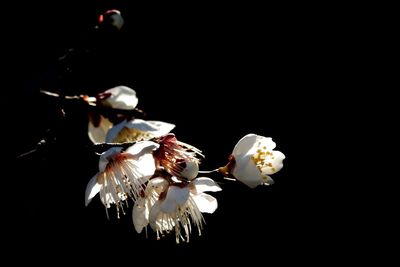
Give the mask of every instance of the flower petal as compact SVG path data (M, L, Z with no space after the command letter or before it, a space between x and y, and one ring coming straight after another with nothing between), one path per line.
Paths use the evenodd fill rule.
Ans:
M254 188L259 185L263 182L263 178L261 173L257 167L251 160L251 156L250 155L246 155L243 157L239 158L235 158L236 160L236 164L232 172L232 175L238 180L242 182L251 188Z
M155 191L157 194L161 194L162 192L166 190L169 184L167 180L161 177L155 177L157 178L152 178L148 183L146 187L146 194L151 194L151 191Z
M150 225L153 230L157 230L157 221L158 217L161 212L161 207L160 209L161 203L160 201L156 201L152 207L151 207L149 215L149 221Z
M97 176L98 174L95 175L95 176L91 178L91 179L88 183L85 192L85 206L88 206L92 199L100 190L102 185L97 182Z
M140 141L126 149L126 153L128 153L134 156L138 157L147 153L151 153L151 152L159 147L159 144L156 143L151 141Z
M108 131L105 137L105 142L116 142L114 140L120 131L126 126L127 122L128 121L124 120L123 121L115 125L110 129Z
M162 212L166 213L170 213L175 212L179 205L182 205L188 200L189 196L189 192L190 192L188 187L183 187L183 188L176 186L169 186L168 191L165 199L161 201L160 208Z
M159 137L168 133L176 126L174 124L158 121L147 121L140 119L133 119L129 121L125 120L113 127L108 133L106 138L106 142L119 142L134 141L144 139L149 139L155 137Z
M192 198L195 202L200 211L200 212L211 213L212 213L217 209L218 205L217 199L210 195L203 193L200 194L191 196L193 197Z
M146 207L146 200L145 198L141 198L136 200L135 204L132 211L132 218L135 229L137 233L141 233L142 229L147 226L149 222L148 219L148 214L145 214L149 212L147 208Z
M273 150L275 148L276 144L272 140L272 138L257 135L253 134L249 134L240 139L239 141L236 145L234 149L232 154L236 157L246 154L254 154L257 150L258 149L262 147L265 147L269 150Z
M220 191L222 190L219 185L215 183L215 181L209 178L205 177L199 177L190 182L195 185L196 193L199 194L208 191L215 192Z
M242 155L245 154L253 147L256 142L257 138L257 135L253 134L247 134L247 135L240 139L233 149L233 153L232 153L236 158L238 155Z
M140 119L136 119L128 121L126 127L127 127L131 129L134 128L142 131L151 132L158 135L163 135L169 133L175 126L176 125L160 121L147 121Z
M198 175L199 167L197 162L195 161L185 161L185 166L184 170L179 173L180 176L189 180L193 180Z
M112 128L112 123L106 118L100 115L100 125L96 128L93 123L89 120L88 127L88 135L90 140L94 143L101 143L105 142L106 138L106 135L109 129Z
M278 151L272 151L272 157L267 160L266 159L266 163L271 163L269 164L264 166L261 170L262 170L262 174L271 175L279 171L283 166L283 160L285 159L285 155L282 152Z
M105 91L104 93L110 93L111 95L105 99L101 100L106 106L108 105L116 109L130 110L135 109L138 103L138 98L137 98L135 90L132 89L126 86L118 86L113 88L112 88Z
M152 176L154 175L156 169L155 162L154 158L152 154L145 154L138 159L136 165L137 167L136 172L146 180Z
M100 172L103 172L107 166L108 162L109 164L109 159L116 155L116 154L121 153L119 152L123 149L120 147L113 147L109 149L100 156L99 163L99 168Z

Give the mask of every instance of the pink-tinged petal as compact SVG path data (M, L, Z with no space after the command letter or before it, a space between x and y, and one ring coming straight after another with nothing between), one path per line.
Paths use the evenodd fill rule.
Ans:
M184 204L188 200L190 191L188 187L183 187L183 188L175 186L169 186L168 191L165 199L161 201L161 203L160 208L162 212L167 213L171 213L176 211L178 206Z
M209 178L205 177L199 177L195 179L191 182L195 187L197 195L198 194L209 191L214 192L220 191L222 190L219 185L215 183L215 181Z
M266 164L262 167L261 172L262 170L262 174L271 175L279 171L283 166L283 160L285 159L285 155L282 152L278 151L272 151L272 156L267 158L265 161Z
M212 213L217 209L218 205L217 199L210 195L203 193L200 194L192 196L192 198L196 204L200 212L211 213Z
M137 233L141 233L142 229L147 226L149 222L148 219L148 212L149 212L146 206L146 202L147 202L145 198L141 198L137 200L136 201L132 211L132 217L134 226Z
M88 206L94 196L99 193L100 190L102 185L97 182L97 175L99 174L96 174L88 183L85 192L85 206Z
M109 162L109 159L113 157L119 153L123 149L120 147L113 147L109 149L100 156L99 163L99 168L100 172L102 172L104 171L106 167Z
M89 120L88 127L88 135L90 140L94 143L101 143L105 142L107 133L112 126L113 124L106 118L100 115L101 121L100 119L100 123L98 127L95 127L93 123Z
M135 109L138 103L138 99L134 90L126 86L119 86L109 89L104 92L106 94L110 93L110 96L100 101L104 102L104 105L109 106L116 109L129 110Z
M247 155L241 158L235 158L236 160L236 164L232 172L232 175L238 180L245 184L251 188L254 188L262 183L262 179L263 179L260 171L257 167L253 162L250 155Z

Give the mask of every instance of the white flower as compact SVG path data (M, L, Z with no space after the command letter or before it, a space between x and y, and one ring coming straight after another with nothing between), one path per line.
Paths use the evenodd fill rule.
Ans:
M201 212L212 213L217 209L217 200L213 197L203 192L208 191L216 192L222 190L212 179L204 177L200 177L193 180L189 183L185 182L168 184L167 180L160 178L154 182L150 181L146 191L145 196L137 201L132 213L133 221L136 231L140 233L149 223L153 230L157 232L157 237L174 230L175 232L177 244L181 239L188 242L190 234L192 230L192 224L197 228L200 236L204 221Z
M179 178L184 178L188 180L192 180L197 176L199 169L198 164L199 166L200 160L195 156L199 155L204 157L199 149L184 143L177 140L174 134L167 134L159 139L158 142L160 146L154 153L154 156L159 164L170 174Z
M125 120L114 126L109 130L104 141L109 142L118 143L127 142L131 142L141 140L146 140L150 139L154 137L159 137L168 133L176 126L169 123L158 121L147 121L140 119L134 119L130 120Z
M236 145L232 153L233 159L231 159L233 163L227 165L230 173L238 180L250 187L253 188L261 184L269 185L273 183L273 179L269 176L279 171L283 166L283 161L286 157L282 152L273 150L276 145L272 140L273 139L253 134L248 134L241 139Z
M131 110L135 109L138 103L138 99L134 90L126 86L118 86L109 89L101 93L96 96L97 105L99 106L110 107L114 109Z
M116 109L127 110L131 110L135 109L138 103L138 99L134 90L128 87L124 86L117 86L100 93L95 97L85 97L85 101L86 101L91 105L95 105L99 107L103 107ZM112 128L113 124L112 122L103 116L97 113L92 112L89 115L88 136L93 143L101 143L105 142L107 131Z
M106 208L110 208L111 204L115 204L118 212L121 207L123 212L123 202L129 197L136 199L140 196L145 184L155 171L155 162L151 152L159 146L156 143L148 141L143 141L135 144L124 151L119 147L113 147L101 155L99 162L99 171L89 182L86 189L85 198L86 207L97 193L100 193L100 199Z
M144 195L138 199L136 201L132 211L132 216L133 222L135 229L138 233L141 233L143 229L149 224L149 216L150 210L155 203L158 199L161 193L165 191L168 187L169 183L166 179L160 177L156 177L151 179L148 183L144 192Z

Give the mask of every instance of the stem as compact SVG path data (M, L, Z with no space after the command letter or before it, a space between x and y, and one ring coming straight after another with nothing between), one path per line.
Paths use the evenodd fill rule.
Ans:
M45 95L57 98L62 98L66 100L83 100L89 107L94 109L105 115L120 114L125 115L129 117L131 116L139 118L144 118L146 117L146 113L142 110L138 108L136 108L129 110L118 109L107 107L99 106L94 102L90 102L86 101L84 96L83 95L77 96L78 95L72 96L61 96L60 94L44 90L40 90L40 93L45 94Z
M37 143L35 148L29 151L23 153L17 156L16 158L19 159L34 153L38 151L38 149L42 147L47 144L47 143L46 139L43 139Z
M22 158L31 154L37 151L36 147L35 149L33 149L27 152L21 154L17 156L17 159Z
M61 98L61 96L59 94L52 92L44 90L40 90L40 93L44 94L48 96L56 97L57 98ZM68 99L80 99L83 97L79 96L63 96L63 98Z
M223 177L220 177L226 180L233 181L237 181L235 178L231 178L226 176L231 175L226 171L226 167L222 167L209 171L200 171L197 173L201 174L218 173Z

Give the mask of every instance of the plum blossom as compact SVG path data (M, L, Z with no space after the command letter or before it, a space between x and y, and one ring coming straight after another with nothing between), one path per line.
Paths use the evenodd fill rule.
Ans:
M126 86L118 86L109 89L99 94L95 97L89 97L87 96L83 99L90 105L94 105L101 108L108 108L124 110L134 110L138 103L138 99L134 90ZM107 132L114 124L107 118L100 114L94 112L90 112L89 115L88 136L93 143L101 143L105 141Z
M154 179L150 180L143 197L137 200L133 209L132 215L135 228L138 233L149 224L156 233L158 238L166 233L175 231L176 241L178 243L182 240L188 242L193 226L197 229L200 236L203 228L204 219L202 213L213 213L218 207L217 201L213 196L203 193L207 191L216 192L222 190L212 179L205 177L196 178L189 182L179 181L175 179L171 182L163 178L159 177Z
M156 160L158 165L165 169L168 173L179 178L183 178L187 180L193 180L197 175L199 170L199 166L200 161L197 157L198 155L204 157L199 149L185 143L181 142L177 140L174 134L168 134L158 139L158 142L160 146L154 153Z
M236 145L230 158L230 161L227 166L220 168L219 171L226 174L231 174L238 180L250 187L253 188L261 184L270 185L274 183L271 177L269 176L279 171L283 166L283 161L286 157L282 152L273 150L277 145L269 138L253 134L248 134L241 139Z
M114 126L109 130L106 136L105 141L114 143L131 142L141 140L147 140L155 137L159 137L168 133L175 128L176 125L160 121L147 121L140 119L132 119L130 120L125 120Z
M85 198L85 204L88 205L94 196L98 193L103 204L106 208L110 208L111 204L115 204L119 215L120 208L124 212L123 207L123 203L129 197L136 200L140 196L145 184L155 171L155 162L151 152L159 146L155 143L150 141L143 141L137 143L130 147L124 152L121 147L115 147L111 148L102 154L99 161L99 171L89 182L86 189Z

